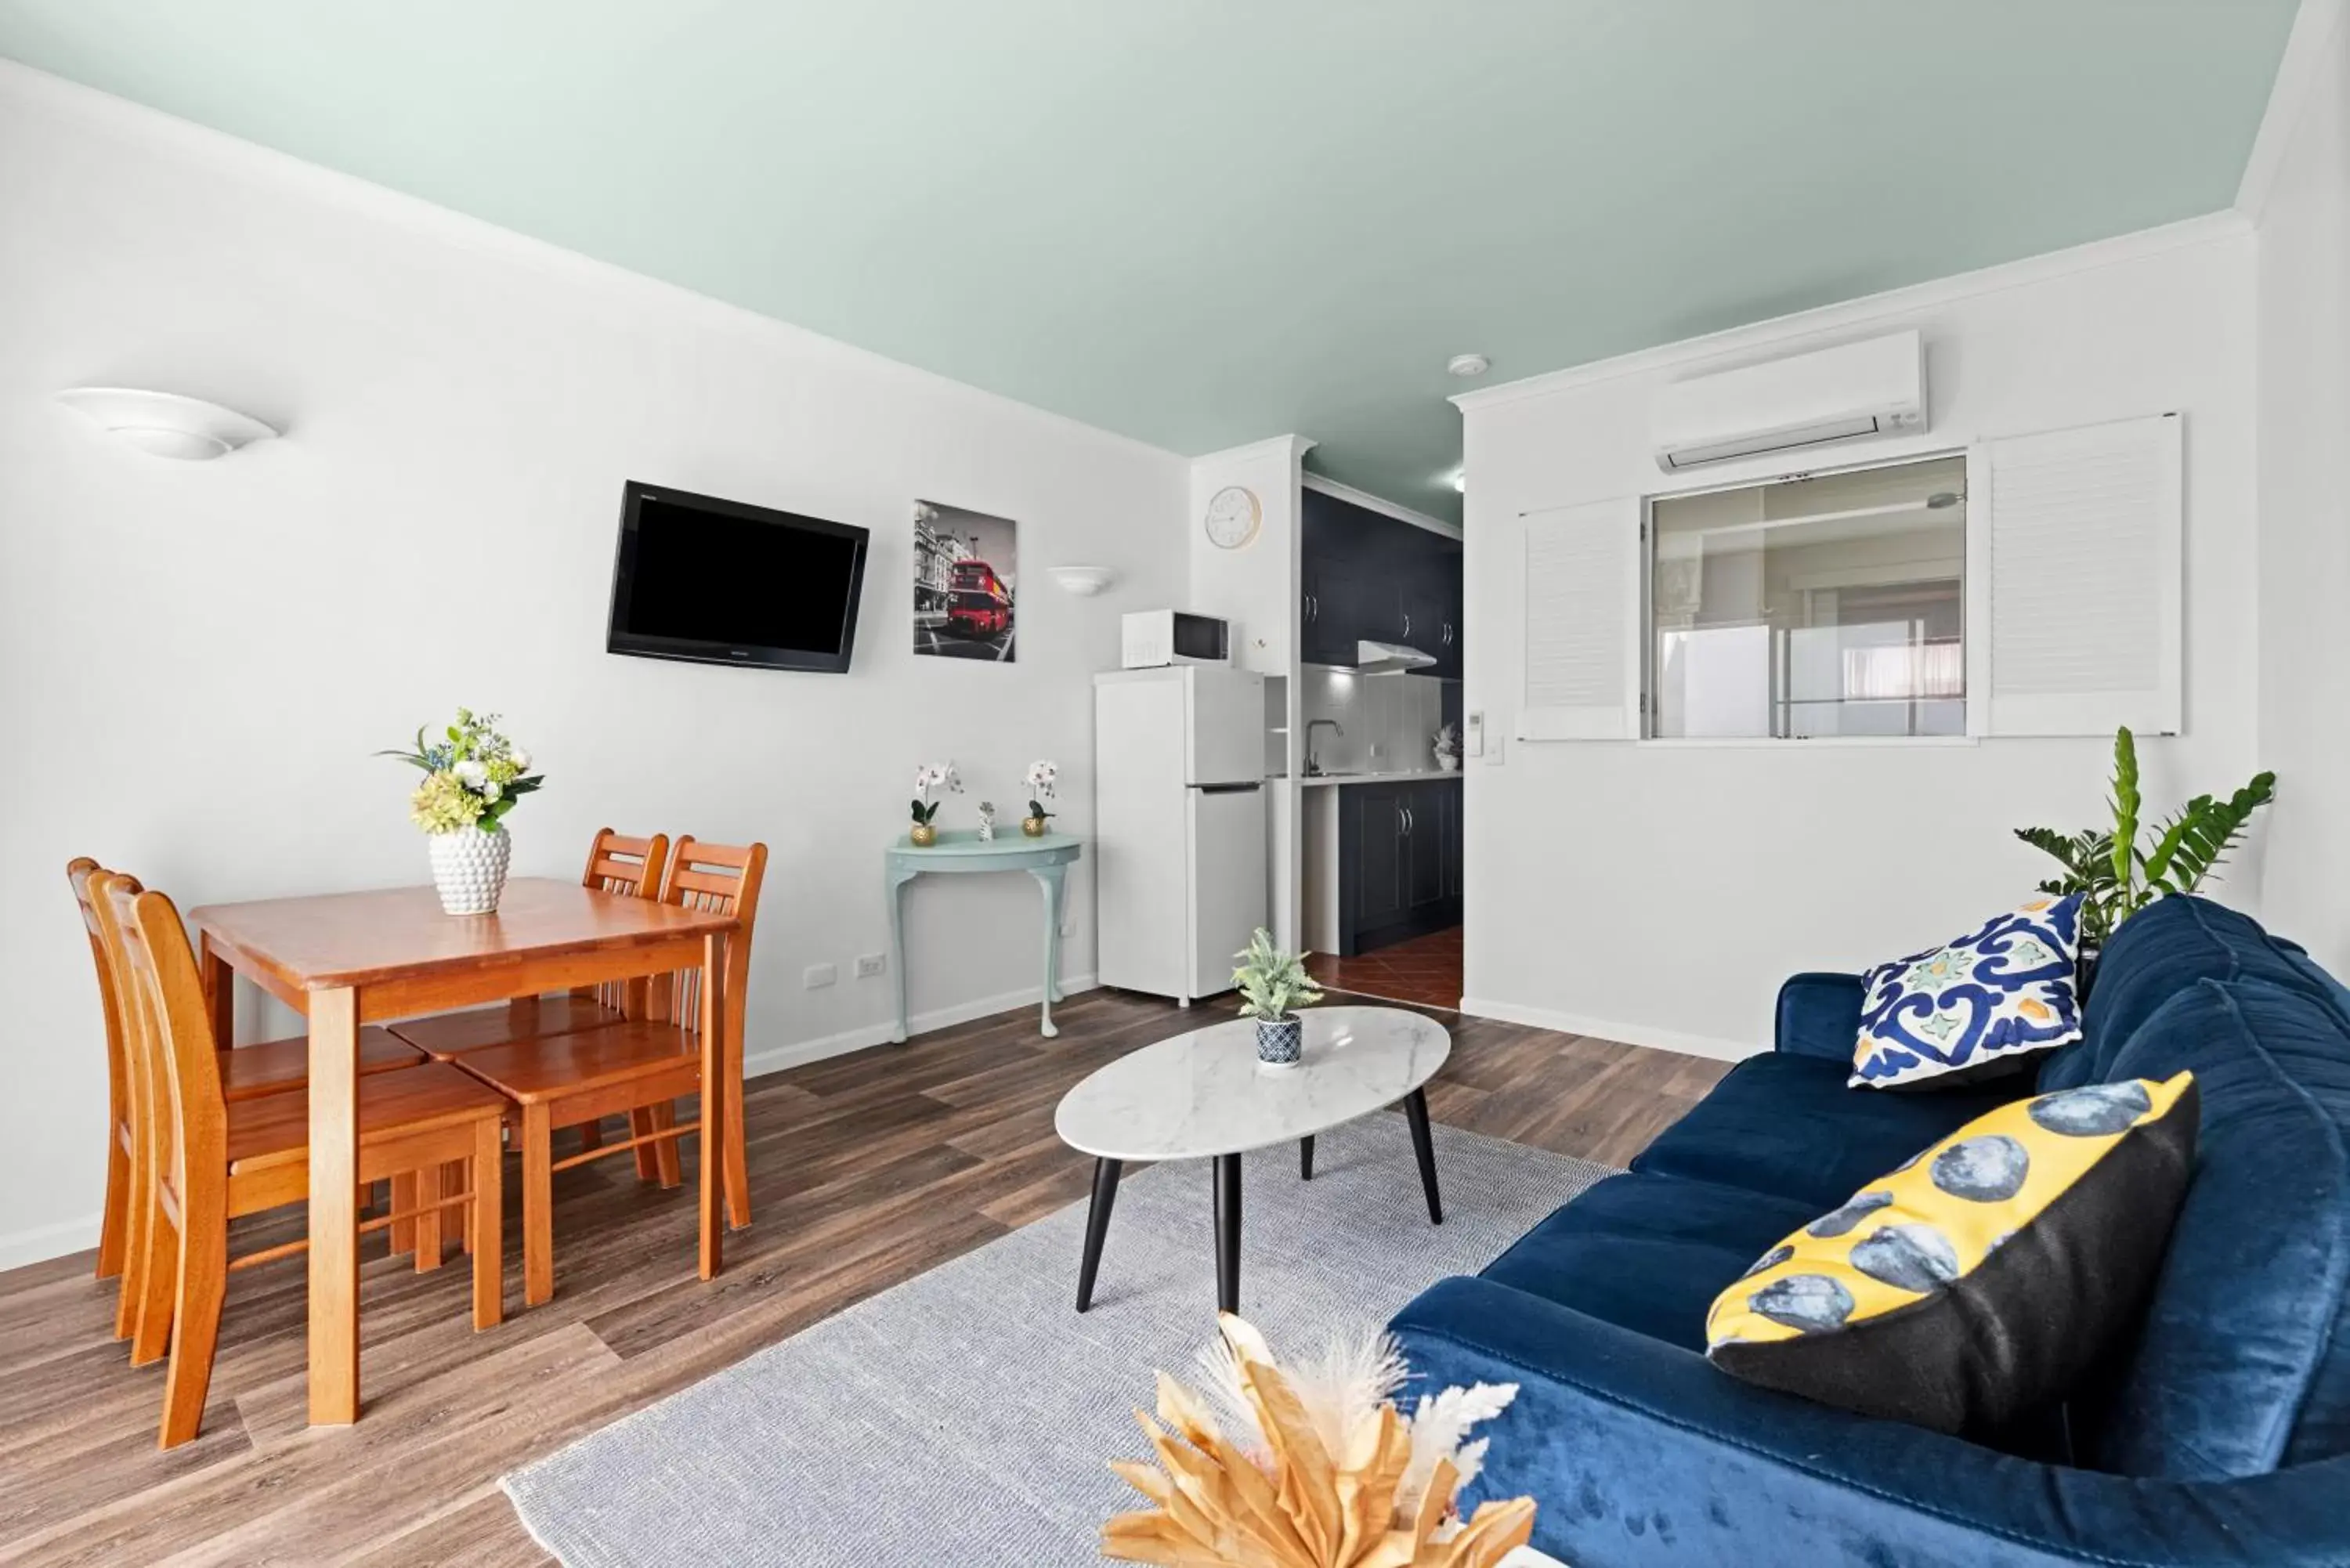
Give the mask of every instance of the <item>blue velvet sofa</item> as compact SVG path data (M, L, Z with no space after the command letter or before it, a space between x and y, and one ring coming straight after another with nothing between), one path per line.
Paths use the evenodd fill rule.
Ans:
M1534 1545L1577 1568L1720 1563L1749 1568L1984 1568L2064 1563L2120 1568L2350 1566L2350 993L2294 947L2223 907L2185 896L2164 900L2126 924L2106 950L2085 1012L2084 1040L2047 1056L2038 1075L1966 1090L1901 1094L1845 1086L1862 992L1856 976L1801 973L1782 988L1774 1052L1745 1061L1633 1163L1551 1215L1479 1276L1440 1281L1392 1320L1416 1374L1430 1386L1514 1381L1520 1396L1491 1428L1487 1469L1464 1499L1526 1494L1539 1500ZM1734 1381L1703 1359L1702 1319L1712 1297L1777 1239L2005 1097L2096 1081L2167 1075L2195 1071L2203 1103L2197 1171L2142 1324L2107 1351L2092 1382L2020 1431L1953 1437L1846 1413Z

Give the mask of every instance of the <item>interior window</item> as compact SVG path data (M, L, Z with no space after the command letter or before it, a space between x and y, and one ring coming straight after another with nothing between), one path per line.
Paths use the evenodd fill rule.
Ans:
M1962 587L1967 509L1965 460L1958 455L1653 501L1649 509L1648 733L1659 738L1962 735L1966 732Z

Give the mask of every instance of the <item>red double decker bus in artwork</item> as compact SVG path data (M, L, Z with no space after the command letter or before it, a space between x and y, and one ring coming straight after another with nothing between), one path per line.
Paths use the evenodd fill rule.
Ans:
M1011 629L1013 597L989 564L973 558L953 562L951 570L948 618L950 629L965 636L979 637L998 635Z

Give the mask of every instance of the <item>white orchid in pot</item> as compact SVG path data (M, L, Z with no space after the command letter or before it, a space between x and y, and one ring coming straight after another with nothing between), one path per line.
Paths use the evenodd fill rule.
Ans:
M519 798L540 788L544 776L532 772L532 757L498 729L499 716L461 709L442 738L428 742L421 727L412 750L390 750L376 754L398 757L427 775L411 796L411 821L427 834L435 885L445 912L454 915L495 913L511 859L511 839L502 823Z
M1050 760L1036 760L1030 764L1023 779L1029 792L1028 815L1023 820L1023 832L1031 837L1042 837L1048 832L1048 821L1055 814L1046 809L1045 803L1056 797L1057 764Z
M957 764L951 760L942 763L919 765L913 778L912 825L908 838L914 846L928 847L937 843L937 831L933 822L945 794L962 791Z

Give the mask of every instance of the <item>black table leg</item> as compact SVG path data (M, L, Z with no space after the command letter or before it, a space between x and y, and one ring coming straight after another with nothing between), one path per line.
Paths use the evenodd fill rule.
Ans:
M1107 1224L1111 1214L1121 1169L1120 1160L1097 1158L1085 1235L1076 1297L1076 1309L1080 1314L1088 1311Z
M1414 1089L1403 1102L1431 1223L1441 1225L1443 1219L1427 1106L1423 1090Z
M1237 1314L1239 1308L1241 1236L1242 1222L1241 1161L1239 1154L1215 1156L1213 1166L1217 1286L1219 1308L1222 1312Z
M1315 1137L1308 1135L1300 1140L1300 1179L1312 1180L1315 1147Z

